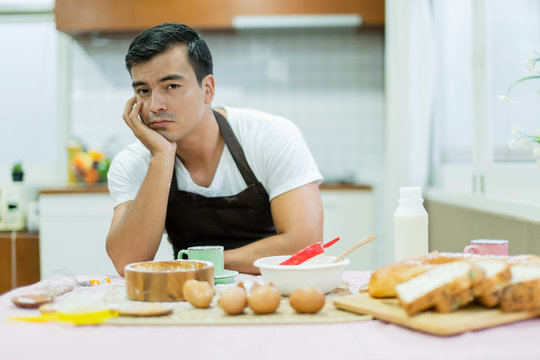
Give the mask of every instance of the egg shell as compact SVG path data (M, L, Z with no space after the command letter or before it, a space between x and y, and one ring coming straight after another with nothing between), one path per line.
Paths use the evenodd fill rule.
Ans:
M218 300L218 304L227 314L232 315L236 315L242 313L244 309L247 304L247 295L243 285L239 285L226 289Z
M281 295L277 288L271 284L267 285L263 285L259 286L254 289L252 287L248 301L248 305L255 313L260 314L268 314L273 312L279 307L281 299Z
M183 296L189 303L195 307L200 308L207 308L210 304L214 295L212 287L208 282L204 281L198 281L194 279L190 279L184 283L183 288Z
M297 311L301 313L316 313L322 309L325 303L325 297L324 293L320 290L316 288L312 287L305 287L295 291L290 295L289 300L290 305Z

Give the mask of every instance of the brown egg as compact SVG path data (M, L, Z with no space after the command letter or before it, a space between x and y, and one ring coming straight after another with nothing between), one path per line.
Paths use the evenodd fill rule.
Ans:
M263 285L252 287L248 301L249 306L255 313L260 314L266 314L274 312L278 307L280 303L281 299L281 293L277 290L273 284L269 284L267 285Z
M242 313L244 309L247 304L247 295L244 287L242 281L237 286L231 287L227 289L223 292L221 296L218 300L218 304L227 314L232 315L236 315Z
M262 286L263 286L262 284L258 282L254 282L251 286L251 291L253 291Z
M325 303L325 297L324 293L320 290L316 288L312 287L305 287L295 291L290 295L289 300L290 305L297 311L303 313L316 313L321 310Z
M210 304L214 295L212 287L208 282L204 281L198 281L194 279L190 279L184 283L183 288L183 293L184 297L189 303L195 307L200 308L207 308Z

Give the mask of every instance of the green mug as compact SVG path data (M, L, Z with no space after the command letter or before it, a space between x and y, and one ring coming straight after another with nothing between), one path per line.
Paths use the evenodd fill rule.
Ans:
M224 246L210 245L212 246L198 246L188 247L187 250L180 250L178 253L178 259L182 259L185 254L189 260L200 260L209 261L214 264L214 275L222 275L224 272Z

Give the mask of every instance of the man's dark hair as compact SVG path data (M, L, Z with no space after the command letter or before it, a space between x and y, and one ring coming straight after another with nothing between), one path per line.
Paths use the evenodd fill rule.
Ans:
M213 66L211 53L205 41L197 31L185 25L176 23L164 23L150 28L137 35L130 45L128 52L125 58L126 67L130 73L133 66L139 63L144 62L178 44L185 44L187 48L187 53L188 59L195 73L199 85L202 84L202 79L213 72Z

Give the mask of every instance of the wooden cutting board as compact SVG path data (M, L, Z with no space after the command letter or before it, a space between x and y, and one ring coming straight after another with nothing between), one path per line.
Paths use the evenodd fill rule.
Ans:
M404 309L400 307L397 299L377 299L373 298L367 293L356 294L338 297L333 300L334 304L337 308L360 314L368 314L376 318L417 330L441 336L453 335L473 330L482 329L532 318L540 314L535 313L523 312L505 313L498 309L490 309L474 305L469 306L451 313L446 314L429 311L411 316L407 315Z

